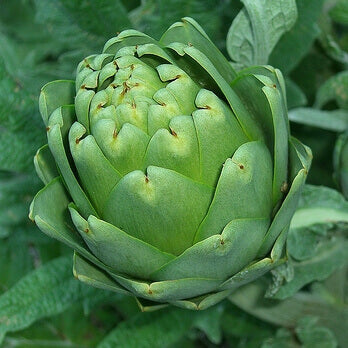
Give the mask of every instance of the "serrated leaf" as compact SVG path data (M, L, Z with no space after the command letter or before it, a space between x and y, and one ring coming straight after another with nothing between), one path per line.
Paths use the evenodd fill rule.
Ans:
M292 262L294 270L294 278L280 288L274 297L282 300L292 296L304 286L314 281L320 281L325 279L331 275L335 270L347 264L348 258L348 242L341 239L335 239L322 244L317 249L315 255L311 258L301 262Z
M334 271L348 263L348 241L346 240L348 228L348 202L336 191L328 188L306 185L304 190L297 210L291 222L287 245L293 271L293 275L292 279L279 288L274 298L280 299L284 299L293 295L305 285L317 280L323 280L330 276Z
M301 107L290 110L288 115L290 121L301 124L321 128L327 130L339 132L345 131L348 127L348 110L339 109L337 110L329 111L306 107Z
M316 37L321 33L317 23L324 1L325 0L297 0L298 16L296 23L290 30L290 31L283 35L274 49L269 60L270 64L280 69L285 73L290 72L308 52Z
M95 1L77 0L73 1L67 0L60 0L59 2L63 5L69 15L79 27L88 32L108 39L116 35L116 33L125 29L129 29L131 26L127 11L120 0L115 0L111 1L107 0L93 0Z
M229 30L227 37L227 50L231 58L234 62L243 64L245 66L263 64L267 64L269 56L281 36L293 26L297 17L297 9L295 0L273 0L269 1L263 0L258 1L248 0L242 0L245 7L237 16L234 20Z
M0 336L4 337L7 332L14 332L25 328L35 321L39 319L57 314L62 312L70 306L88 297L93 297L99 291L91 287L87 287L72 277L72 260L71 256L65 256L56 259L33 271L23 278L7 292L0 296Z
M44 138L40 132L34 129L31 133L20 131L13 132L0 129L0 170L16 172L28 172L33 171L33 157L39 145L44 143Z
M163 347L173 344L182 338L187 333L191 326L193 321L193 315L188 315L186 311L178 309L170 309L172 310L142 313L128 320L121 323L104 338L97 347L100 348L108 348L127 347L131 348L144 347L142 348Z
M321 223L327 223L334 224L340 222L348 222L348 201L338 192L330 188L310 185L305 185L298 207L291 222L290 228L293 229L307 227L314 224Z

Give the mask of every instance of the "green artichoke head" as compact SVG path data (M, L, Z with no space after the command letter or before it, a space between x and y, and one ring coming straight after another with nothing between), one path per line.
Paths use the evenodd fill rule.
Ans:
M283 261L286 236L310 163L310 150L295 139L290 138L284 84L281 72L269 66L252 67L237 73L196 22L189 17L170 27L159 41L135 30L126 30L107 42L102 53L88 57L79 64L75 81L53 81L42 88L39 106L47 130L48 144L39 149L34 161L38 174L45 185L32 202L30 216L43 232L64 242L74 249L74 274L81 280L98 287L134 295L140 299L194 309L204 309L227 297L234 289L257 278Z

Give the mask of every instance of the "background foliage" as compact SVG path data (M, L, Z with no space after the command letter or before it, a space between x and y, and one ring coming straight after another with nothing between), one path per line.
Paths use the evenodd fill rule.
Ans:
M344 347L348 339L346 332L348 321L346 284L347 280L348 182L348 6L347 0L187 0L112 0L0 0L0 340L4 347L181 347ZM289 115L293 134L313 149L314 160L306 188L292 223L288 241L289 262L263 278L236 291L228 300L204 312L191 312L173 308L142 314L134 299L89 287L75 280L72 275L72 253L66 247L42 234L27 218L28 205L41 185L34 171L32 160L37 148L45 143L44 126L39 116L37 102L41 86L54 78L73 79L76 65L84 57L95 52L100 52L105 41L123 29L134 28L157 38L169 25L185 16L191 16L201 24L215 43L231 61L236 69L255 64L270 64L281 69L286 78Z

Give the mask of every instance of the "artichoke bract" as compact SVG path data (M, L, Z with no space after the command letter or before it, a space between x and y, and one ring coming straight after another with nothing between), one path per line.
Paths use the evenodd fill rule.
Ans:
M74 248L74 273L77 278L94 286L136 296L144 310L169 304L191 309L204 309L227 297L238 287L259 277L285 260L284 249L288 228L299 198L311 160L311 150L289 135L284 79L279 70L266 66L251 67L237 73L196 22L189 17L170 26L159 41L135 30L126 30L107 42L102 53L85 58L78 66L75 81L59 80L46 84L42 89L39 102L40 111L47 130L48 144L39 149L34 160L36 171L46 186L35 196L30 209L30 217L43 232Z

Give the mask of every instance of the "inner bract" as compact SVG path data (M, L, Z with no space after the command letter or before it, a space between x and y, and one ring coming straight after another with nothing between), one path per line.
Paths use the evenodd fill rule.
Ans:
M203 89L175 64L163 63L153 66L137 55L137 46L121 48L116 55L104 54L89 57L80 64L76 80L77 93L75 103L75 107L78 120L95 140L102 154L115 170L114 175L99 168L96 160L94 171L96 180L112 183L108 192L96 201L97 190L93 189L84 167L80 166L78 156L88 157L88 153L77 155L76 144L71 145L72 154L83 186L92 201L98 204L98 210L102 218L125 231L166 251L178 254L193 244L194 235L209 208L222 167L227 158L231 157L238 147L248 140L230 108L211 91ZM83 141L78 140L78 147ZM94 158L101 155L93 154Z

